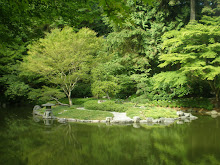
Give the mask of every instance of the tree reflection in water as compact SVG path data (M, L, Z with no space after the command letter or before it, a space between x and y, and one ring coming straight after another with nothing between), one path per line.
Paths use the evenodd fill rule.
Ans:
M37 123L30 119L14 120L7 120L6 127L0 127L0 155L0 164L28 164L35 165L39 164L44 165L60 164L64 165L75 164L104 164L108 165L135 164L155 164L153 165L165 164L169 165L176 164L190 165L205 164L220 164L219 158L220 152L220 142L217 140L220 139L219 122L220 118L212 119L209 117L201 117L200 119L183 125L159 126L143 126L137 129L130 126L107 126L103 124L83 124L75 123L59 124L55 122L49 126L45 126L41 120Z

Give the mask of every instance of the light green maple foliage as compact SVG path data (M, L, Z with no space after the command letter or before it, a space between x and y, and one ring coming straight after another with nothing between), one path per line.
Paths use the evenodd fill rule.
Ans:
M164 53L160 56L160 60L163 62L158 66L163 68L166 67L167 69L172 68L179 71L179 73L183 74L189 78L192 77L197 77L204 81L208 81L212 89L216 96L216 100L219 101L220 83L220 27L212 24L208 25L194 22L189 24L184 28L179 31L176 30L168 32L164 34L163 39L164 40L163 45ZM208 22L212 21L211 17Z
M69 100L69 104L72 105L71 98L71 92L74 88L77 82L82 79L88 77L88 73L90 70L94 59L96 54L100 47L102 42L102 38L96 37L96 33L90 29L86 28L81 29L78 33L75 33L72 28L66 26L63 30L55 29L44 38L40 40L29 46L28 56L25 59L23 65L22 63L23 68L40 75L47 79L51 83L62 89L64 93L65 93Z

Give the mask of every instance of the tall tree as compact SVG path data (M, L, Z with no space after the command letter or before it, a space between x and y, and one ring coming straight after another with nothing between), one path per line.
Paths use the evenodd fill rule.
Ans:
M196 20L196 16L195 5L195 0L190 0L190 21L195 21Z
M71 93L75 86L78 81L86 77L90 69L93 60L103 41L103 38L97 38L95 32L89 29L85 28L81 29L78 33L74 33L73 28L66 27L61 30L57 29L52 30L52 32L47 34L45 38L38 41L29 46L28 56L25 59L24 63L22 64L23 70L28 70L32 72L40 75L50 82L50 83L55 85L63 91L68 98L70 107L72 104L71 97Z
M164 40L163 47L165 49L165 53L160 56L160 60L163 62L158 66L165 67L169 66L171 69L173 65L176 70L170 72L170 73L175 72L183 75L189 78L196 77L200 79L209 83L211 88L215 94L216 101L219 102L220 84L220 30L220 26L212 25L214 24L209 25L205 25L197 23L191 23L179 31L171 31L164 34L163 39ZM213 18L209 18L209 22L212 22Z

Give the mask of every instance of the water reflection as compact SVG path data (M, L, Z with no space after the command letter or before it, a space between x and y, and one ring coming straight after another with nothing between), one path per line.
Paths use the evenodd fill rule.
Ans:
M0 164L12 164L51 165L61 164L65 165L74 164L81 165L79 164L114 165L123 165L121 164L132 165L136 164L138 165L147 164L154 165L165 164L169 165L176 164L188 165L207 164L220 164L220 141L220 132L219 128L220 118L211 119L208 115L190 123L185 123L181 125L176 124L168 126L126 125L113 125L107 126L104 124L85 124L75 123L59 124L54 121L44 121L47 123L54 122L50 127L44 125L42 121L34 122L30 119L14 120L8 120L6 126L0 130Z

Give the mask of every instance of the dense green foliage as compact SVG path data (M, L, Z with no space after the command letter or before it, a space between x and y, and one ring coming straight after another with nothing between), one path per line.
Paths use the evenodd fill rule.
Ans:
M61 30L56 29L46 35L45 38L38 41L34 43L29 47L28 56L24 60L22 64L22 68L25 73L27 69L30 73L35 73L41 76L52 84L55 85L62 90L69 100L69 105L72 105L71 98L71 92L75 87L76 83L80 80L85 79L93 64L93 60L95 59L96 53L100 46L101 46L102 38L97 38L95 32L91 30L86 28L82 28L79 32L75 33L71 27L66 27ZM51 94L51 98L55 98L56 100L55 94Z
M157 119L162 117L169 118L177 118L178 116L176 115L176 111L172 109L161 108L155 107L154 108L150 107L151 108L146 108L142 109L138 108L129 108L128 112L127 110L126 112L127 116L129 116L131 118L135 117L133 116L138 116L143 120L144 120L148 117L153 117L151 118Z
M107 101L99 103L98 102L97 100L90 100L92 101L85 102L84 105L85 108L91 110L97 110L110 111L114 112L112 111L119 112L125 112L127 110L127 106L125 106L122 104L117 104L113 101Z
M1 36L0 43L0 92L4 94L0 102L8 100L12 101L29 100L44 102L52 99L60 103L59 99L68 97L71 106L71 97L89 97L94 96L98 98L104 97L129 99L136 96L140 102L158 102L162 100L167 103L179 98L183 99L201 97L208 98L215 97L215 105L219 105L220 85L220 40L220 23L220 5L219 0L195 0L195 7L185 0L161 0L157 1L151 0L127 0L123 1L113 0L89 0L81 1L77 0L53 1L46 0L42 1L12 1L2 0L0 4L0 10L2 14L0 18L0 32ZM195 104L167 105L173 107L194 105L192 107L197 107L195 98ZM208 102L200 105L201 108L213 109ZM190 19L190 15L194 15L196 20Z

